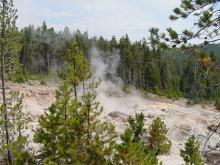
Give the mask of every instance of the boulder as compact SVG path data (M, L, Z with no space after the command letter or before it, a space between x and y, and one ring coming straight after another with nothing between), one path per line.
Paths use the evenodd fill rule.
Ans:
M155 115L153 114L149 114L148 113L147 118L152 119L156 118L155 117Z
M205 157L207 161L207 163L215 165L219 165L220 163L220 151L211 151L207 153L206 153Z
M114 111L110 113L107 115L113 118L124 118L128 116L124 113L118 111Z

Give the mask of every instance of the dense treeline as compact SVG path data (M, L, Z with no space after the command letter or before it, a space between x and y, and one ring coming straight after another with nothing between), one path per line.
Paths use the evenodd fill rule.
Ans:
M46 23L43 22L42 26L36 28L33 26L26 27L21 30L22 40L21 39L22 49L20 55L20 62L22 66L24 75L43 74L54 74L58 73L60 75L65 74L65 69L66 63L65 54L71 42L75 42L79 48L88 59L89 57L89 49L94 46L105 52L114 52L116 49L120 51L121 60L118 69L118 74L126 85L133 85L137 88L146 90L171 97L187 97L195 100L199 100L203 99L208 100L216 100L219 96L219 79L220 75L219 68L220 62L216 55L210 51L205 51L201 48L190 50L173 48L175 49L165 49L158 36L158 29L151 29L149 39L145 40L132 42L127 34L118 40L114 36L109 40L99 37L95 37L89 38L87 31L83 33L78 30L72 33L67 26L63 31L57 32L52 28L47 27Z

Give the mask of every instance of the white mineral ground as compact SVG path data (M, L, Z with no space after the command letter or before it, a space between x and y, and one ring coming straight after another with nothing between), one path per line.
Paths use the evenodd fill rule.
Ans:
M145 97L140 93L136 91L126 95L123 93L112 84L112 86L108 86L108 88L106 88L101 85L98 90L99 90L97 98L104 107L104 111L102 115L102 118L114 124L119 132L125 129L128 124L127 119L128 115L133 115L137 112L141 112L145 114L146 123L145 127L147 128L154 118L161 117L165 122L169 129L168 136L172 143L172 149L170 155L159 156L163 163L165 165L179 165L183 164L183 160L179 155L179 150L184 147L184 144L189 136L194 134L201 140L207 135L208 131L207 127L215 123L220 114L215 108L212 104L204 105L199 105L189 106L186 104L187 100L185 99L176 100L172 100L162 97L157 96L152 94L145 95ZM12 83L8 83L9 89L19 91L24 94L25 98L24 99L25 111L30 112L34 116L36 120L35 119L34 126L39 115L43 114L46 109L55 101L55 91L58 87L57 83L48 82L46 85L40 85L40 83L36 81L33 81L28 83L22 84ZM212 141L216 142L219 137L215 136ZM111 90L111 95L105 90Z

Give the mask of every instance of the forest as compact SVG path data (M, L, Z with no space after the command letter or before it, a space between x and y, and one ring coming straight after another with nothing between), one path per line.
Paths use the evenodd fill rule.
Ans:
M83 53L85 57L89 59L89 51L93 46L105 52L111 52L119 51L121 58L117 73L122 79L125 85L132 85L139 89L153 92L158 94L176 98L181 97L186 97L196 101L207 100L218 101L220 93L219 84L220 73L219 70L220 61L218 53L215 49L219 45L210 45L198 48L192 51L182 48L176 48L174 49L163 47L163 41L157 37L158 33L158 29L151 29L149 38L134 42L130 41L129 36L126 35L117 40L114 35L110 41L101 36L97 37L89 38L87 32L80 32L80 30L71 33L69 28L67 26L63 31L57 32L52 27L48 27L44 21L41 27L28 26L19 31L21 35L20 44L22 44L20 54L18 55L21 75L13 76L14 81L24 81L34 76L55 74L62 77L65 72L65 51L73 41Z
M149 127L144 126L145 118L143 113L137 113L133 116L129 116L127 120L127 128L121 133L117 132L114 125L100 119L103 109L96 97L96 90L103 81L98 79L91 82L92 71L90 67L91 49L95 48L100 50L103 59L108 59L107 55L120 56L120 60L117 69L116 76L122 80L123 84L122 90L126 92L130 87L134 87L137 91L154 94L176 100L183 98L188 99L188 104L192 105L200 103L210 103L215 105L216 109L220 109L220 60L218 39L219 35L220 17L214 13L219 13L218 0L182 0L180 7L175 8L170 18L173 22L186 17L193 13L198 17L198 22L193 23L199 31L193 32L186 30L180 34L171 28L167 28L167 32L162 32L157 28L151 28L144 39L137 41L130 40L128 33L118 39L113 35L111 39L107 39L101 36L89 37L88 32L77 30L72 32L72 27L66 27L59 32L53 27L48 26L46 21L42 21L42 26L31 25L21 28L17 28L16 21L18 16L13 0L0 0L0 33L1 91L0 139L0 163L11 165L33 165L37 164L52 165L66 165L70 164L85 165L159 165L163 164L158 157L162 155L169 155L173 144L167 135L168 129L162 118L158 117L154 119ZM9 81L22 84L32 80L37 80L43 85L51 80L62 82L56 93L56 100L37 121L38 127L34 130L32 142L30 142L26 132L33 119L23 111L23 94L17 91L7 92L7 85ZM201 147L196 136L192 135L188 139L180 153L186 165L205 165L205 156L200 152ZM220 127L219 123L211 129L211 133L215 134ZM114 82L114 77L108 73L105 78ZM195 38L202 43L198 44L189 43ZM213 150L220 151L218 144ZM33 143L40 145L33 148ZM83 87L81 93L78 87Z

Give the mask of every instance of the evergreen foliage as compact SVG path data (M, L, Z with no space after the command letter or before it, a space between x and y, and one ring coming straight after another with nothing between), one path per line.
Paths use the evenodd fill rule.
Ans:
M194 52L191 57L187 60L187 63L184 68L184 74L181 79L180 84L181 89L185 94L186 92L186 97L193 99L195 98L200 99L212 100L214 98L219 97L219 94L215 91L219 89L218 82L219 82L219 78L215 76L219 73L216 72L219 72L219 68L215 66L217 66L217 62L216 62L214 54L210 54L204 53L199 54Z
M0 18L1 22L0 24L1 28L0 45L1 43L1 52L5 52L4 61L5 73L7 74L6 78L10 79L11 77L16 76L19 72L20 74L23 72L20 72L21 65L19 62L20 51L22 46L20 42L21 36L21 34L16 26L16 21L18 17L17 13L17 9L14 8L14 2L10 0L5 0L0 2L1 6Z
M0 3L0 49L1 55L0 59L1 67L0 73L1 79L1 88L2 92L1 93L2 97L1 110L0 117L1 115L1 135L2 145L1 152L2 156L7 164L12 165L13 161L17 161L18 158L12 157L16 155L14 154L11 148L12 143L17 140L13 140L18 137L18 142L23 141L20 135L21 134L15 135L14 132L19 123L11 124L11 117L19 117L10 115L14 113L13 111L20 111L20 107L16 107L12 108L7 106L13 106L13 103L9 103L10 99L14 99L12 94L12 98L7 98L9 97L6 90L6 80L9 80L11 76L15 76L15 80L17 75L21 73L20 71L19 54L20 45L19 42L19 32L16 26L17 15L17 11L14 7L14 0L2 0ZM22 143L26 145L26 142ZM14 104L17 105L16 101ZM18 98L18 95L15 97ZM16 114L18 113L20 112L16 112Z
M208 66L202 64L201 57L203 51L209 48L197 48L193 51L188 51L184 48L167 49L166 42L164 42L159 33L159 29L154 28L150 29L150 35L147 42L147 40L132 42L127 34L118 40L113 36L111 40L104 39L103 37L97 37L89 38L87 33L83 33L78 30L72 34L67 26L63 31L57 33L45 24L37 28L30 26L22 29L22 43L23 47L20 53L20 62L24 71L23 76L36 74L48 74L46 69L45 63L49 63L48 67L50 71L55 76L57 72L63 79L67 73L66 65L68 67L68 71L75 75L74 78L74 82L77 86L80 78L85 80L91 75L87 72L89 65L87 61L90 57L89 51L93 45L104 52L113 52L118 50L120 55L120 62L117 71L118 76L121 77L125 86L132 85L139 89L141 89L171 98L186 97L195 100L215 100L220 96L215 92L220 88L218 84L220 75L219 69L219 58L215 58L219 55L212 53L210 48L209 52L206 51L206 56L214 57ZM46 41L42 39L46 34L47 38L47 46L49 50L48 57L43 59L41 52L45 52L46 51L41 49L43 48L41 41ZM76 74L82 73L74 71L73 62L74 64L74 59L82 59L75 62L82 63L78 66L80 70L84 70L83 74L78 75ZM49 62L44 61L47 59Z
M191 16L195 17L195 21L191 27L187 29L184 29L181 33L176 31L171 27L168 27L166 33L158 34L158 37L164 40L163 45L165 46L163 47L168 47L172 46L172 48L177 48L175 47L179 46L183 48L189 47L193 49L198 48L202 45L209 45L210 43L214 43L220 40L219 37L219 14L215 14L219 12L219 1L217 0L207 0L209 1L201 0L182 0L180 6L174 9L173 11L173 15L170 16L170 20L175 21L181 19L185 19ZM189 41L193 40L196 38L200 40L196 41L197 44L192 45Z
M138 164L149 165L156 165L160 164L155 151L150 149L147 144L146 140L144 138L144 134L146 134L146 132L144 128L144 116L141 112L141 114L137 114L136 113L135 118L131 117L130 116L128 120L129 124L129 128L126 129L123 134L121 134L120 138L122 142L120 142L122 143L117 145L116 153L115 157L114 164L121 164L121 165L125 164L140 165Z
M144 128L144 117L143 113L138 114L137 112L135 115L135 118L134 118L130 116L129 115L128 121L131 129L134 135L133 140L135 142L137 142L141 140L143 135L144 135L145 132L146 134L146 130Z
M149 43L145 40L132 42L127 34L118 40L113 36L111 40L100 37L89 38L87 33L81 33L78 29L75 33L71 33L69 28L65 27L63 31L56 32L53 27L48 27L45 20L41 27L27 26L20 31L16 26L17 11L14 7L13 0L1 0L0 5L0 30L2 93L3 99L0 116L0 154L4 162L11 165L36 164L35 155L30 147L26 132L32 117L23 112L23 96L16 92L6 96L5 80L10 80L22 83L33 75L38 75L60 74L65 81L56 94L56 101L39 119L39 125L34 136L34 141L40 145L38 160L40 164L52 165L65 164L93 165L100 164L113 164L154 165L161 164L157 158L158 154L169 154L171 147L171 143L167 137L168 130L164 122L159 118L155 119L149 129L149 134L147 138L144 126L144 114L138 114L128 119L129 126L120 137L120 143L116 143L117 135L114 126L99 119L103 109L96 100L95 90L100 82L90 84L85 90L85 82L90 76L88 59L90 58L89 50L93 45L105 52L114 52L118 50L121 58L117 72L124 84L124 90L128 92L126 86L133 85L137 88L152 92L172 98L183 96L194 100L216 100L216 108L220 108L220 77L219 60L213 52L205 52L198 46L193 46L192 52L186 51L188 41L195 38L200 38L205 45L219 40L219 15L214 13L219 12L219 1L207 0L182 0L179 8L175 8L170 20L176 20L180 18L186 18L193 14L198 18L194 24L198 31L184 30L181 35L171 28L167 28L168 37L164 34L160 34L157 28L150 29ZM188 139L185 150L181 150L181 155L187 164L204 165L200 154L198 140L193 136ZM82 97L77 97L77 87L82 84L84 92ZM174 49L169 49L170 44ZM46 84L42 79L41 84ZM181 48L176 47L181 44Z
M5 120L4 115L0 115L0 139L2 143L0 143L0 154L5 162L7 162L7 151L9 150L11 151L11 155L12 163L14 164L21 165L27 163L34 163L35 161L34 153L30 147L29 146L28 137L27 132L29 124L32 120L31 119L31 115L28 113L24 112L23 101L23 94L22 96L18 91L10 93L10 97L8 101L8 122L9 138L10 144L8 145L5 138L4 126Z
M97 85L96 84L92 84L85 96L83 96L81 101L71 98L72 90L71 86L66 83L57 91L56 102L50 107L48 112L45 113L45 115L41 116L39 120L39 127L36 131L34 141L42 145L40 153L45 164L95 164L107 164L111 162L111 157L113 152L113 148L115 144L116 133L113 126L105 122L99 120L98 118L102 111L102 109L96 101L94 92L90 89Z
M67 71L67 78L70 83L74 86L74 89L75 97L77 97L77 91L76 87L82 82L83 82L89 78L90 74L89 68L89 64L87 60L83 54L83 53L78 47L76 44L77 43L71 43L69 47L66 52L66 59L67 67L66 65Z
M195 136L191 136L188 140L185 145L185 149L180 151L181 152L180 154L181 156L184 160L186 164L187 165L204 165L204 162L201 156L200 151L200 146L197 139L196 140Z
M159 118L156 118L152 123L149 129L149 134L148 139L150 146L150 148L158 152L158 154L168 154L170 152L171 148L172 145L170 140L167 138L167 134L168 130L166 127L165 123Z

